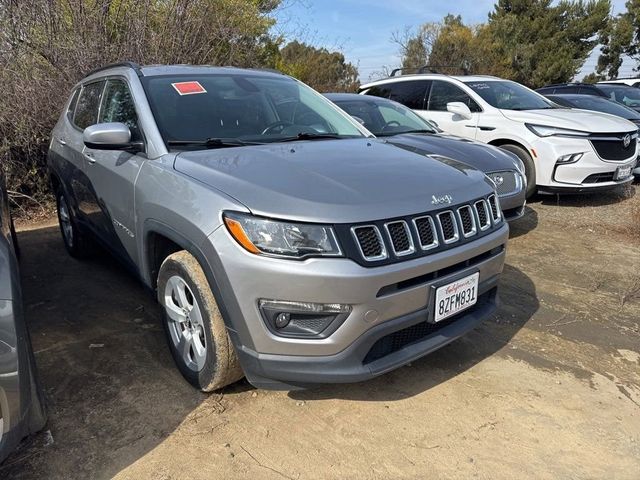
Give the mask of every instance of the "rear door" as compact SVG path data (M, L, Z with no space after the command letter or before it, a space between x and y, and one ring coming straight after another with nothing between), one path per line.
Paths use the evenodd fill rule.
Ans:
M427 120L431 120L436 122L439 128L450 134L475 139L478 122L478 114L483 111L478 104L463 90L458 86L451 82L444 80L434 80L429 93L426 112L417 112ZM465 118L459 115L447 111L447 104L451 102L461 102L468 106L471 111L471 118Z
M85 84L80 91L75 109L69 117L63 133L57 141L63 143L64 157L67 163L67 168L62 174L64 183L72 196L71 203L77 219L84 227L91 227L91 217L94 213L90 207L91 189L90 181L86 174L86 161L83 153L84 149L83 132L85 128L96 123L98 114L102 91L106 83L102 80Z
M86 171L92 187L90 202L91 211L95 212L91 217L91 222L110 250L132 266L137 265L137 252L135 236L134 189L135 181L142 165L146 160L145 154L134 154L123 151L114 151L91 149L84 146L83 153L87 164ZM128 126L132 134L132 141L143 140L130 87L123 78L110 78L106 82L100 105L97 123L118 122Z

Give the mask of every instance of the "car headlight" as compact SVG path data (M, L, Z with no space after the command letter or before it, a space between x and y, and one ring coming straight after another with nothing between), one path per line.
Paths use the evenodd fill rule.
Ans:
M262 254L300 259L309 256L342 256L333 228L327 226L274 220L238 213L225 212L223 217L225 225L232 236L238 243L248 251L255 254Z
M547 126L531 124L524 124L528 129L538 136L543 137L555 136L574 137L588 137L591 133L582 131L562 128Z

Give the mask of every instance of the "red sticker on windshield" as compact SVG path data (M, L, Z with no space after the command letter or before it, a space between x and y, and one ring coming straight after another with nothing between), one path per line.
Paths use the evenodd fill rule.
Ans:
M172 83L172 85L177 92L181 95L188 95L195 94L206 93L206 91L202 85L197 81L188 81L184 82Z

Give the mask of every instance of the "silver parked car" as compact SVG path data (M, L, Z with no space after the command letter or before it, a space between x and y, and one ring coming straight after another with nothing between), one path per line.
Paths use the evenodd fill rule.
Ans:
M227 68L180 66L139 66L128 63L103 68L87 76L74 89L53 132L48 162L57 199L62 238L71 256L85 256L92 241L98 241L129 266L156 295L164 310L164 324L169 346L180 372L195 386L207 392L246 376L255 387L289 389L320 383L361 381L397 368L458 338L494 312L508 234L494 186L483 173L455 160L447 164L392 146L378 139L327 99L293 78L273 72Z
M446 162L452 159L463 162L484 172L495 184L504 216L508 222L523 217L526 201L526 180L524 164L514 153L493 146L465 138L446 134L400 103L380 97L343 93L333 93L324 95L359 121L376 136L383 138L393 145Z
M17 246L15 232L11 219L3 171L0 167L0 463L12 451L25 436L38 431L44 426L46 419L42 395L38 385L35 364L28 331L24 320L17 257Z

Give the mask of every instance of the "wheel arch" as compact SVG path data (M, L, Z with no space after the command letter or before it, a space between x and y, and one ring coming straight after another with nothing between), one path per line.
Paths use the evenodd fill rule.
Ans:
M232 294L225 295L223 291L231 289L218 257L209 259L202 249L194 242L168 225L155 220L147 220L144 227L141 274L146 285L155 293L157 286L157 276L163 261L171 254L183 250L189 252L197 260L204 272L232 341L238 350L243 345L254 347L247 328L242 321L235 322L231 319L242 317L239 305Z

